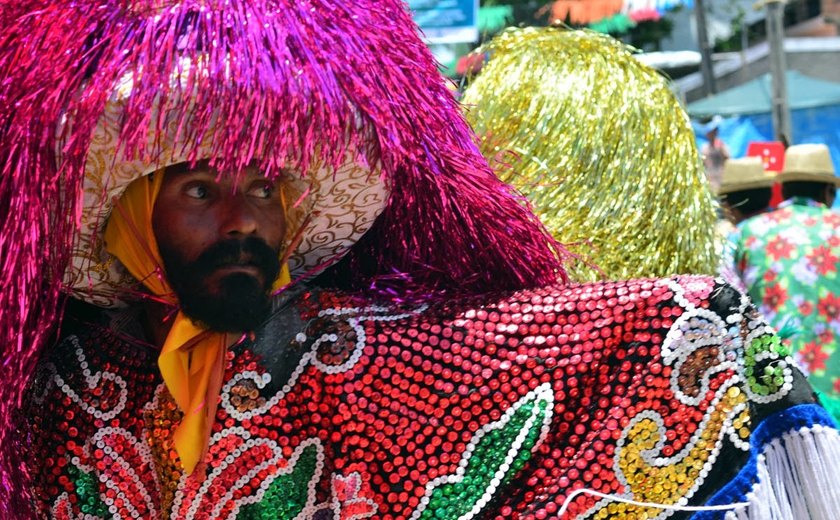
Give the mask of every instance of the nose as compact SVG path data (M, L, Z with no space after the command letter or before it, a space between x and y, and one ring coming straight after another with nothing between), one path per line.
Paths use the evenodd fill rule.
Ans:
M254 210L249 203L246 196L240 191L236 193L228 193L225 198L224 209L224 215L221 223L221 227L220 231L223 236L230 237L245 236L255 234L258 228L258 222Z

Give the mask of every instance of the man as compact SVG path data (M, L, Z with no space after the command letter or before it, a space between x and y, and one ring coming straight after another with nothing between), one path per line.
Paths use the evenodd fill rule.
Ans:
M774 182L774 176L765 172L761 159L757 157L745 157L737 159L731 159L726 162L723 169L722 181L717 193L724 211L733 225L737 225L746 220L762 213L768 209L772 193L771 189Z
M794 356L809 375L811 383L824 394L824 400L834 403L840 396L840 353L835 354L840 336L840 310L836 303L840 297L840 279L836 273L840 256L840 215L831 210L838 184L828 148L817 143L790 146L786 151L784 171L779 175L784 201L776 210L757 216L742 223L733 238L733 265L763 314L776 329L788 328L792 334L790 341ZM840 413L840 408L832 406L835 414Z
M22 368L3 393L3 517L98 518L419 518L651 516L707 504L749 515L794 506L817 514L839 499L836 490L797 484L808 473L827 483L840 477L832 455L840 439L772 331L761 322L746 298L710 278L694 277L564 286L556 245L511 190L493 177L400 2L150 2L124 4L26 3L8 11L0 61L4 81L2 146L13 152L3 160L3 195L9 207L51 215L57 225L16 218L6 209L0 244L19 253L4 269L3 287L31 298L22 306L4 291L2 323L28 335L31 315L64 294L87 303L68 311L56 344L18 351L18 342L3 342L8 366ZM46 251L64 252L61 279L28 248L34 236ZM316 282L349 287L354 293L319 287L306 278L328 267ZM13 147L32 135L45 145ZM22 406L11 389L27 387ZM48 190L55 178L63 179L62 190ZM28 361L40 357L34 377Z
M739 159L731 159L726 162L721 185L717 193L720 199L722 215L715 227L721 252L720 267L720 275L740 291L746 293L747 289L734 265L735 241L732 236L736 231L736 227L746 220L754 217L768 210L772 194L771 190L775 177L765 171L761 159L756 157L746 157Z

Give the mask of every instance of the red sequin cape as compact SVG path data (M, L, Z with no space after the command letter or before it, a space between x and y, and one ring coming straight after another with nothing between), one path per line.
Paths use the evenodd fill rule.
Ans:
M180 414L161 382L155 363L157 353L105 326L88 326L64 339L41 366L29 399L21 448L27 452L37 509L55 518L242 518L552 518L572 491L583 487L644 502L700 504L735 475L748 456L750 431L763 415L801 400L793 390L804 385L783 346L741 294L704 276L555 287L413 307L376 306L347 295L316 291L300 294L275 314L255 339L232 347L205 468L185 477L169 440ZM603 518L661 512L581 494L568 503L569 518Z

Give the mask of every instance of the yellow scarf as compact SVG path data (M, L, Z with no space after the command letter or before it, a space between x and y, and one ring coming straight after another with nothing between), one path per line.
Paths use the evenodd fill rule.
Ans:
M215 332L198 326L179 311L166 338L158 360L158 365L167 388L183 413L183 419L174 432L173 443L185 471L190 474L203 459L208 443L224 374L226 349L236 338L230 338L228 334ZM162 169L147 177L131 183L120 199L116 202L105 231L104 238L108 252L118 258L130 273L150 290L152 294L175 306L177 300L163 273L162 262L152 226L152 213L164 176ZM285 262L272 288L276 290L290 283L288 266Z

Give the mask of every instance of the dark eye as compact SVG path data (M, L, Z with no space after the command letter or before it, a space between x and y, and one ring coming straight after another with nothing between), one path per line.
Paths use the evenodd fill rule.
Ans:
M261 199L269 199L273 194L275 190L275 186L270 183L259 183L252 186L249 192L250 195Z
M185 193L188 197L198 199L206 199L209 194L209 190L205 185L201 184L194 184L186 188Z

